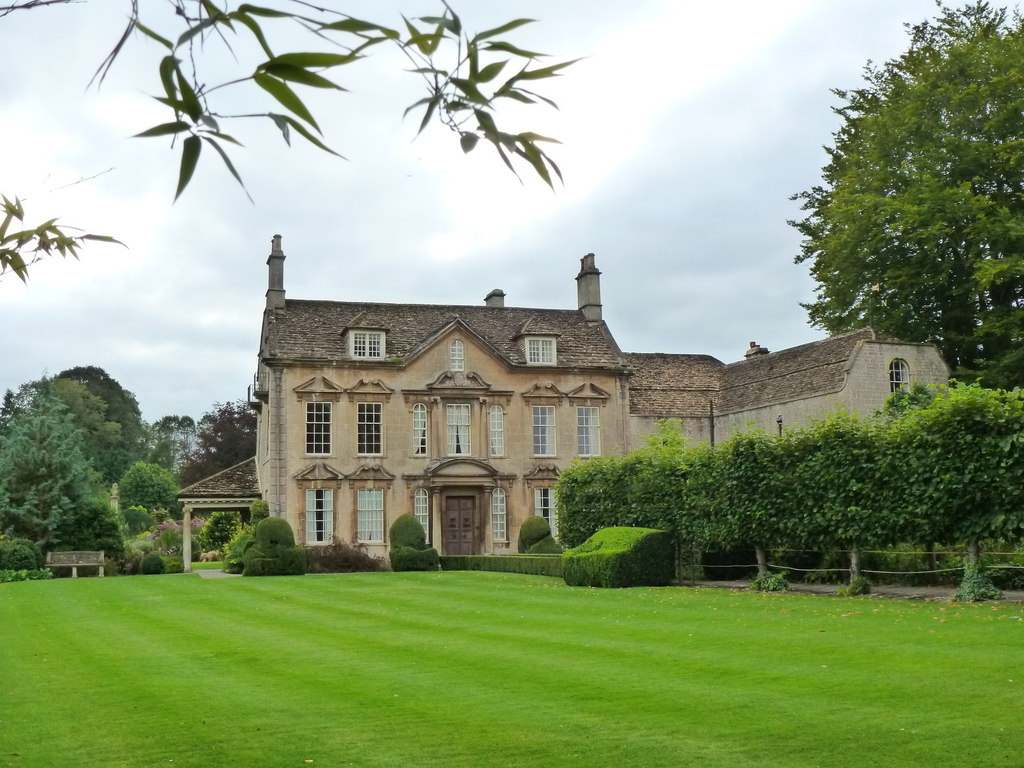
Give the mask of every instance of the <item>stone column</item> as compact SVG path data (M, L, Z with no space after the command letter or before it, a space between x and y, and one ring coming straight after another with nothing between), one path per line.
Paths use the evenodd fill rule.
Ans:
M191 563L192 557L192 506L186 504L184 511L182 530L182 556L184 573L192 573L192 567Z

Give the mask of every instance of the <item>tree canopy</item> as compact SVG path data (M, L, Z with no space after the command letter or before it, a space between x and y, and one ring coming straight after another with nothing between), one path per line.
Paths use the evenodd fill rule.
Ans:
M940 6L937 18L911 27L908 51L880 67L866 66L863 88L833 91L843 103L834 110L842 118L820 185L797 195L807 216L791 223L804 236L798 262L809 262L818 297L806 306L813 324L836 333L870 325L907 340L936 342L959 378L981 378L986 385L1010 387L1024 383L1024 192L1024 22L1020 16L977 1L959 10Z
M256 456L256 415L244 400L231 403L215 404L214 409L203 415L198 424L194 449L185 454L179 474L183 487Z

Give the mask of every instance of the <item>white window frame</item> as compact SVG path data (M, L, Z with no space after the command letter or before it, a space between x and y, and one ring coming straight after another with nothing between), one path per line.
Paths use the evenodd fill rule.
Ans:
M333 537L333 489L306 489L305 493L306 505L306 544L328 544Z
M357 538L360 542L371 543L382 543L384 527L384 489L377 488L375 489L358 489L356 509L357 513Z
M306 401L306 424L305 447L306 455L318 455L323 456L331 454L331 436L332 402Z
M450 456L458 456L471 455L471 405L467 403L448 403L446 407L446 424L447 434L446 453Z
M505 455L504 423L504 412L501 406L493 405L489 411L489 449L491 457L499 457Z
M542 517L548 521L552 536L557 538L558 534L558 520L554 492L553 488L548 487L534 488L534 514Z
M555 337L533 336L528 336L525 340L525 356L527 364L532 365L555 365L557 361L557 345Z
M498 542L508 542L507 527L507 499L505 491L500 488L495 488L491 494L491 518L492 540Z
M412 415L412 437L411 451L414 456L424 456L428 455L429 444L428 441L428 411L426 405L422 403L417 403L413 406Z
M427 543L430 543L430 501L429 492L425 489L421 488L416 490L413 497L413 515L419 521L423 528L425 533Z
M533 416L532 420L533 456L556 456L556 435L555 406L536 405L531 407Z
M356 432L357 442L356 449L357 455L383 455L383 403L377 402L361 402L357 404L357 428ZM368 417L376 414L375 420Z
M465 350L464 343L460 340L456 339L451 341L449 345L449 371L465 371Z
M349 335L349 352L351 357L361 359L383 359L385 355L385 346L386 340L384 331L362 330L350 330Z
M600 427L600 409L595 406L577 406L577 450L579 456L599 456L601 452Z
M890 361L888 369L889 377L889 385L890 393L894 393L910 385L910 371L908 363L903 358L895 358Z

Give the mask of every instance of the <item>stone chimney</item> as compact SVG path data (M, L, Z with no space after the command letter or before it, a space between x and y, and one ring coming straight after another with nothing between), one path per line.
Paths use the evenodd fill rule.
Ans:
M267 261L269 273L268 289L266 295L266 306L267 310L284 309L285 305L285 292L283 284L285 255L282 249L282 235L273 235L272 242L272 249Z
M500 289L494 289L484 298L485 306L490 307L496 307L500 308L505 306L504 301L506 294Z
M585 318L590 321L600 321L602 317L602 309L600 291L600 278L601 272L595 267L595 257L592 252L581 258L581 269L576 278L579 310L583 312Z
M749 342L749 348L745 351L744 356L746 358L751 358L757 356L769 354L769 350L753 341Z

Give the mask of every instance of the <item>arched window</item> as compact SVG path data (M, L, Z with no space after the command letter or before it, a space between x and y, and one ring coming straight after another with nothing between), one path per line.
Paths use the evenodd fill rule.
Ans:
M507 541L507 518L506 495L503 489L498 488L492 491L491 498L491 514L492 540L502 542Z
M415 493L413 499L413 513L415 517L422 525L426 535L426 539L428 543L430 542L429 495L427 489L418 489Z
M504 456L505 452L504 437L504 415L501 406L491 406L489 414L489 434L490 456Z
M462 341L458 340L451 341L449 349L450 353L450 358L449 369L452 371L463 371L465 368L465 362L464 345Z
M427 455L428 446L427 441L427 409L425 405L421 403L414 404L412 415L412 452L414 455L421 456Z
M889 366L889 378L890 392L895 392L904 387L909 386L910 378L909 367L905 360L898 358L891 360Z

